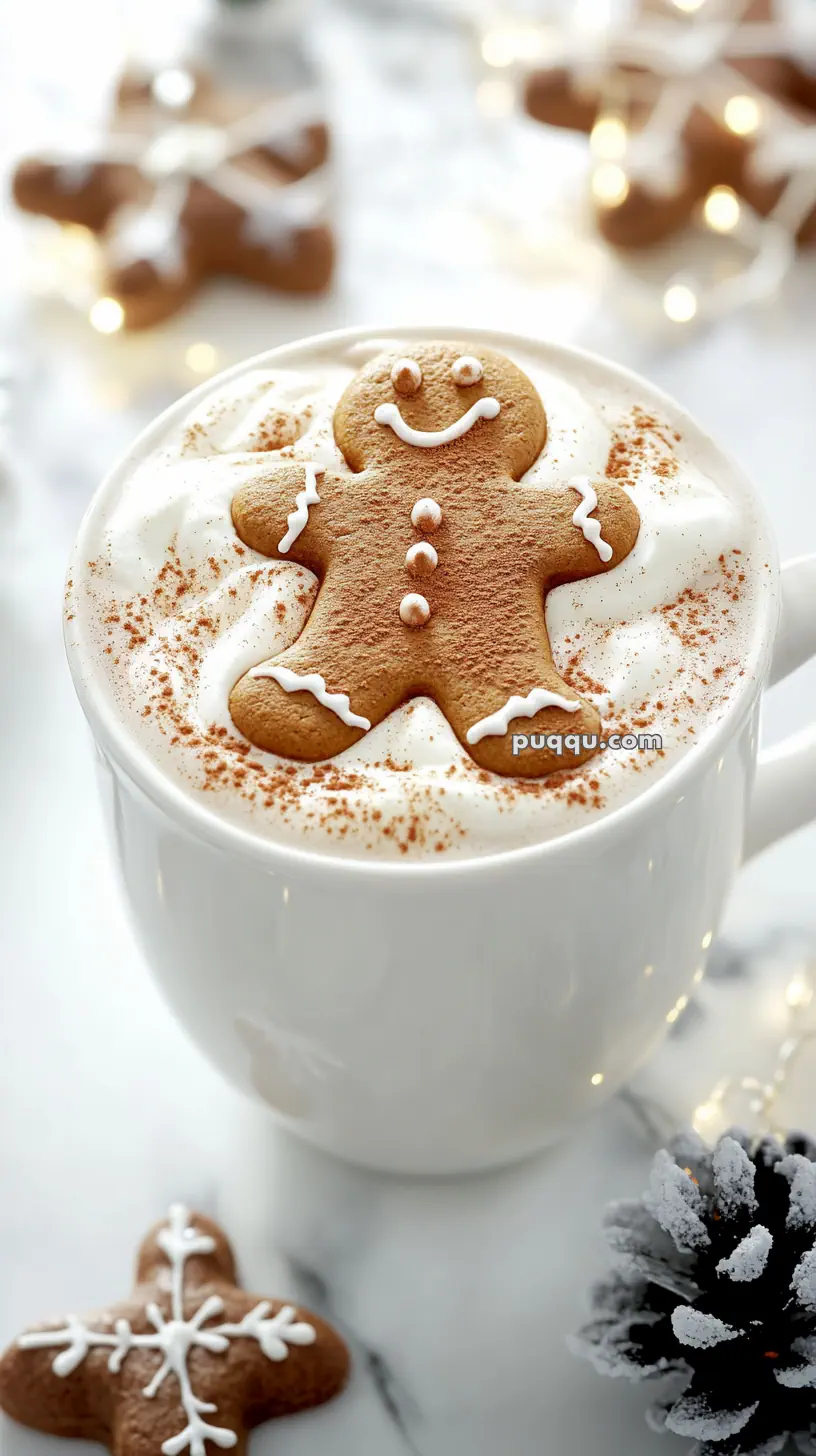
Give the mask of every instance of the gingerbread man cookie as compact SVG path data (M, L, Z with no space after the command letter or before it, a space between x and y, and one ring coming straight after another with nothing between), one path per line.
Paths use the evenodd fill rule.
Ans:
M294 645L246 673L231 690L230 711L237 728L259 748L306 762L330 758L348 747L400 705L421 694L435 699L465 750L481 767L501 774L538 777L564 764L546 747L512 754L511 724L533 734L598 733L599 712L563 681L553 663L543 607L550 587L611 570L630 552L639 531L639 514L625 490L610 482L581 479L550 490L520 483L544 447L548 422L535 386L511 360L487 347L474 352L451 342L418 345L409 360L381 354L350 382L334 413L335 438L352 473L341 476L314 465L286 465L246 483L233 499L232 518L241 541L267 556L297 562L315 572L322 583L312 614ZM588 745L575 762L597 751Z
M349 1361L345 1345L327 1323L288 1304L250 1296L237 1286L234 1256L224 1233L211 1219L174 1205L166 1219L145 1237L138 1259L132 1298L98 1313L39 1326L21 1335L0 1359L0 1407L13 1418L44 1433L100 1441L118 1456L207 1456L219 1449L245 1450L248 1430L269 1419L320 1404L334 1397L346 1383Z
M333 238L325 222L327 132L309 96L280 97L229 90L203 71L173 67L122 77L109 132L81 153L59 153L21 161L13 178L13 197L23 210L62 222L83 225L98 235L102 265L101 291L121 303L126 328L147 328L174 313L213 274L233 274L269 287L299 292L323 290L329 282L333 266Z

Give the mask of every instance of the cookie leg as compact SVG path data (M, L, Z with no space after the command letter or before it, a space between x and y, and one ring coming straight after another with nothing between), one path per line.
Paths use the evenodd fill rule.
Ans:
M236 250L234 261L234 271L252 281L267 287L302 293L321 292L328 287L333 273L335 253L332 233L328 226L321 223L292 230L282 238L273 230L265 237L262 220Z
M202 272L237 275L267 287L297 292L320 292L329 285L334 265L334 244L330 228L322 222L287 223L285 208L286 187L275 185L274 171L270 169L268 180L268 213L258 208L248 211L231 198L219 194L200 183L191 186L184 212L184 224L189 240L189 259ZM281 177L278 182L285 183L288 179Z
M526 110L537 121L563 129L590 132L596 120L600 106L600 97L597 85L582 89L565 68L551 68L532 72L526 83L524 101Z
M369 729L382 720L401 700L400 685L395 676L391 681L369 674L364 658L354 643L343 647L305 632L291 648L246 673L233 687L229 701L230 712L237 729L257 747L278 755L305 762L317 762L333 757L361 740Z
M518 664L519 672L508 671L500 681L487 684L482 680L469 680L454 673L449 676L438 696L439 704L467 754L480 768L506 776L537 778L560 769L572 768L592 757L599 749L583 737L599 735L601 724L597 709L561 680L553 666L539 661L534 668Z
M124 312L124 327L135 330L151 327L175 313L196 291L199 281L196 269L191 264L187 242L172 197L165 204L158 194L147 203L123 208L115 215L102 239L105 267L104 292L119 302Z

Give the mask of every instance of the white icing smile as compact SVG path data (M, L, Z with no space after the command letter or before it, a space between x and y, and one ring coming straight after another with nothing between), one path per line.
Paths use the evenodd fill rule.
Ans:
M400 440L407 444L424 448L432 448L453 442L468 433L479 419L493 420L499 415L501 406L498 400L492 397L485 397L475 402L454 424L443 429L432 431L419 430L412 427L403 420L398 406L392 402L379 405L374 413L374 419L379 424L391 427Z

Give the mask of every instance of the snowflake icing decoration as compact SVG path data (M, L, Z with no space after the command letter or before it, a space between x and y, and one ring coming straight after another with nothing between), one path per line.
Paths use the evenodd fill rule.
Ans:
M212 1236L199 1232L190 1222L188 1210L179 1204L169 1210L167 1225L158 1232L157 1241L170 1266L171 1316L168 1320L154 1301L145 1305L145 1316L154 1330L143 1334L134 1333L128 1320L117 1319L112 1333L90 1329L82 1320L70 1315L63 1329L28 1332L20 1336L17 1343L22 1349L58 1348L52 1367L55 1374L63 1378L71 1374L93 1349L109 1348L108 1370L118 1374L132 1349L154 1350L162 1357L159 1367L142 1393L148 1400L154 1397L170 1375L176 1378L188 1425L162 1443L163 1456L176 1456L188 1449L192 1456L205 1456L206 1441L224 1450L237 1445L236 1432L203 1419L215 1413L218 1407L195 1396L187 1363L190 1350L197 1347L216 1355L226 1353L233 1339L254 1339L268 1360L279 1363L287 1358L290 1346L308 1346L316 1341L314 1326L296 1319L296 1308L287 1304L269 1319L270 1302L262 1301L238 1322L204 1326L224 1311L223 1299L210 1294L190 1318L185 1318L185 1264L191 1256L212 1254L216 1246Z

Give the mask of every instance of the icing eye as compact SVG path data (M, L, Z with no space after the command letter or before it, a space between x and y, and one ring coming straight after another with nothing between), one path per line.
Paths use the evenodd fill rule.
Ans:
M421 386L423 376L419 364L411 358L400 358L394 365L391 371L391 382L396 392L403 396L408 397L416 394Z
M453 363L451 371L453 379L457 386L464 388L472 386L480 382L483 377L483 367L480 361L474 356L462 356Z

